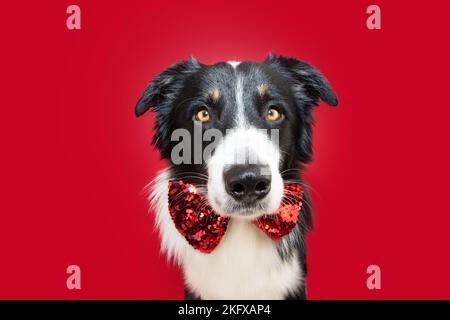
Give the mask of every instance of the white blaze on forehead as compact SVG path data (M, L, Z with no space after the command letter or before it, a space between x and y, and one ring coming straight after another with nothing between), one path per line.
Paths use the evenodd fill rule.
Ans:
M244 110L245 108L243 101L243 79L237 73L236 78L235 91L236 103L236 107L237 109L235 125L238 127L246 127L245 114ZM235 70L240 63L239 61L228 61L227 63L231 65Z
M236 125L241 128L246 126L245 111L244 113L245 108L243 100L243 78L238 75L237 74L235 90L236 102L237 113L236 120Z
M236 68L240 63L240 61L229 61L226 63L230 64L233 68Z

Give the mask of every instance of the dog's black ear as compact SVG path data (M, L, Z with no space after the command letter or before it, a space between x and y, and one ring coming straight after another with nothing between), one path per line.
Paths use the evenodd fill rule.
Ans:
M178 63L171 66L154 78L148 85L135 107L135 115L138 117L142 115L152 107L154 111L158 111L172 102L177 98L177 94L181 91L185 78L192 74L202 67L200 64L193 56L189 59Z
M154 127L155 133L153 137L153 142L160 152L162 158L170 158L172 125L171 120L171 114L174 106L177 102L181 94L186 79L201 69L201 64L195 58L191 58L171 66L154 78L147 87L135 107L135 115L139 117L151 108L156 112L156 119Z
M282 73L289 81L292 94L297 105L297 110L300 121L299 131L297 139L297 159L304 163L310 162L312 158L312 127L313 121L312 108L318 105L320 99L331 106L337 106L338 102L337 96L328 81L316 68L305 62L292 58L280 56L278 58L275 54L271 54L266 58L265 63L272 66L278 71Z
M338 99L328 80L313 66L307 63L294 58L280 56L278 57L274 54L269 54L265 62L271 64L277 65L287 71L297 86L295 89L300 92L294 92L294 94L299 94L302 100L306 98L310 104L314 105L318 105L318 100L319 98L330 106L338 106Z

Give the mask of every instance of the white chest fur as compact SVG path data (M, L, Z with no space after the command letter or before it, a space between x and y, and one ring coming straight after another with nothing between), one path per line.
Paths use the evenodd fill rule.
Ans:
M249 222L232 219L224 236L217 248L211 254L204 254L197 252L184 258L182 262L186 283L190 289L200 295L202 299L283 299L289 291L295 290L303 279L296 254L290 260L282 261L277 252L275 243L255 226Z
M152 194L150 198L157 215L157 224L161 237L162 244L161 249L183 267L185 282L189 289L204 299L283 299L289 291L297 289L303 280L303 276L296 253L284 262L277 253L276 243L255 226L247 221L231 219L226 232L220 243L211 254L204 254L192 248L176 229L170 217L167 206L167 175L162 172L155 182Z

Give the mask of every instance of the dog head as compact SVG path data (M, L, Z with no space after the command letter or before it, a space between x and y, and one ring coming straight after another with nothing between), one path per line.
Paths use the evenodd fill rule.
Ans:
M300 164L310 162L312 157L312 131L313 119L312 110L321 100L334 107L338 102L335 93L323 75L310 64L291 58L269 55L263 63L249 62L224 62L206 66L193 58L171 66L151 81L134 109L138 117L151 108L156 112L155 134L153 140L162 157L170 161L173 176L193 183L204 190L213 209L221 215L251 218L275 211L283 200L284 182L298 179Z

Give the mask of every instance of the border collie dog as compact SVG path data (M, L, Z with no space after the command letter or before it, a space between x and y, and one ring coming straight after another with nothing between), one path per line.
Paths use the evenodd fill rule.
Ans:
M247 61L243 62L222 62L212 65L201 64L193 57L173 65L154 78L149 84L135 107L135 116L141 116L151 108L156 114L155 133L153 140L163 159L168 160L168 168L158 175L151 187L150 201L157 215L156 220L162 243L162 250L181 267L184 275L185 299L306 299L306 267L305 234L312 226L310 199L305 186L299 219L293 231L276 241L264 234L252 221L263 215L276 211L282 202L284 185L295 182L303 185L301 174L302 166L312 160L312 143L313 109L321 100L331 106L338 105L337 97L329 83L319 71L309 64L296 59L270 54L263 63ZM227 229L218 246L210 253L203 253L193 248L176 228L168 209L168 181L180 179L195 186L207 200L209 206L220 216L229 217ZM200 122L202 131L213 129L222 133L223 138L217 143L209 156L202 157L200 161L186 161L179 163L173 160L172 153L178 142L173 139L172 133L178 128L193 134ZM205 151L209 144L203 140L199 145L194 142L194 151L183 155L194 159L196 153ZM275 131L279 137L275 143L270 133ZM235 164L236 158L244 159L243 163ZM247 158L258 159L251 164Z

